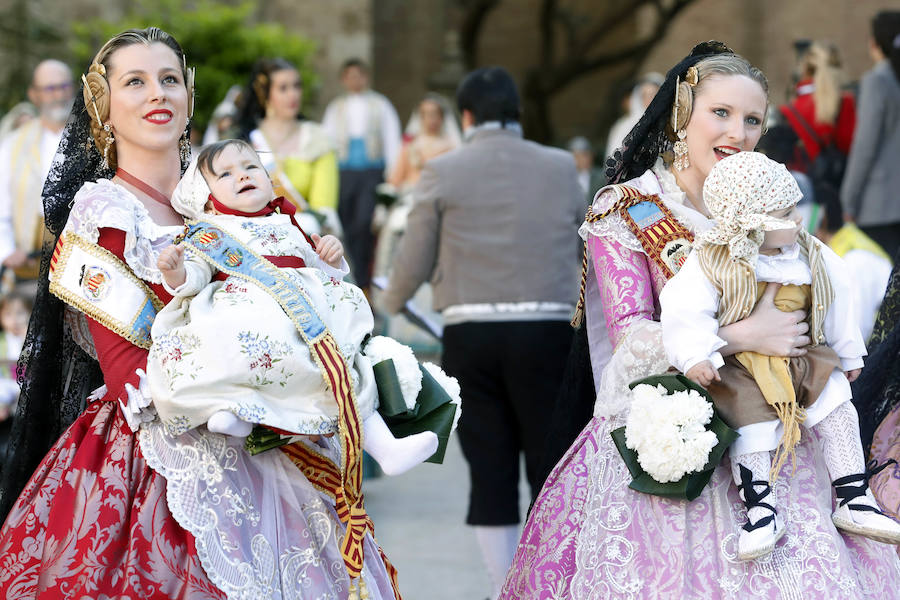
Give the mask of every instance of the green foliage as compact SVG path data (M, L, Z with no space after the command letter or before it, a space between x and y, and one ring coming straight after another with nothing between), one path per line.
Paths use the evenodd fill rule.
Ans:
M96 19L73 24L72 55L79 71L86 69L96 52L106 40L125 29L156 26L172 34L185 50L189 66L196 67L194 127L205 128L212 112L232 85L246 85L253 63L260 57L282 57L297 65L304 83L304 98L307 103L314 101L313 95L318 79L311 66L315 46L312 41L287 31L282 24L258 24L253 22L252 14L255 4L249 2L234 6L214 4L208 0L201 1L191 9L185 9L182 0L139 0L132 12L120 21L112 22Z
M62 34L57 24L52 23L46 16L43 3L38 0L11 0L0 11L0 53L5 57L5 64L0 65L0 114L10 109L17 103L26 99L26 93L31 81L32 69L42 58L61 56L59 50Z

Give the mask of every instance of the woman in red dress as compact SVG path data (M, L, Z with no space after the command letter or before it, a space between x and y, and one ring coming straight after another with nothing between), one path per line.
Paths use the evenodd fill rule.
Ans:
M796 86L794 99L780 107L780 111L802 143L802 155L792 167L805 173L818 156L822 149L820 144L832 144L845 156L849 154L856 122L856 111L854 98L850 93L840 90L840 60L836 49L820 42L813 42L802 57L800 68L800 79Z
M368 530L355 539L357 570L354 574L340 545L346 529L331 497L315 488L284 452L270 451L252 458L243 451L243 440L209 433L204 427L179 436L168 435L155 416L143 383L151 320L168 299L157 264L158 253L183 230L183 220L167 202L189 158L188 129L194 83L181 48L171 35L153 27L119 33L101 48L86 75L83 96L77 99L43 193L45 224L58 242L44 257L38 297L23 352L22 396L0 490L0 518L7 517L0 533L0 597L5 598L294 598L346 598L357 591L374 599L395 597L393 574ZM328 442L322 442L317 455L328 456Z

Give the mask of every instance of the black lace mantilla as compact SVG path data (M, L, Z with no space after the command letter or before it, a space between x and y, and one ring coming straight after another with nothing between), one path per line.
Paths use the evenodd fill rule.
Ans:
M50 257L61 232L66 224L74 197L85 183L114 176L111 170L104 167L90 134L90 121L79 91L42 192L46 230L36 300L19 363L19 381L21 391L6 458L0 466L0 523L4 520L19 494L49 449L83 410L87 396L104 382L99 364L76 344L65 322L66 305L50 293L48 277Z

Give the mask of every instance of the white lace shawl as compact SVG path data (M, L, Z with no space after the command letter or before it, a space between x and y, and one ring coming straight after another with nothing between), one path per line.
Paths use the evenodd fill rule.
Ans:
M162 283L162 275L157 266L157 259L161 250L172 243L174 237L182 230L181 226L162 226L153 221L146 208L131 192L109 180L101 179L95 183L87 182L75 195L72 208L64 231L73 231L94 244L98 241L100 228L114 228L125 232L124 260L138 277L152 283Z
M681 224L693 232L702 231L711 228L711 221L687 203L686 195L677 184L673 175L660 160L640 177L626 182L625 185L632 187L645 194L658 196ZM592 223L584 222L579 229L579 234L586 242L589 235L611 238L628 248L637 252L645 253L642 247L619 213L615 212L602 219ZM592 206L594 214L600 214L607 210L622 197L622 192L614 185L608 185L597 191Z

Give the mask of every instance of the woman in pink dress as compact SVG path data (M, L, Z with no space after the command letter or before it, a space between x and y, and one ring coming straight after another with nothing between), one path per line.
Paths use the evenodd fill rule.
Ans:
M738 529L746 522L744 502L732 482L730 461L722 460L700 497L690 502L637 493L628 487L631 477L609 433L625 423L629 407L628 382L667 370L660 334L658 294L668 278L682 265L694 234L710 226L700 190L714 162L736 152L752 150L763 132L767 105L767 83L763 73L717 42L699 45L667 74L666 81L611 163L608 180L619 183L600 190L581 231L589 249L585 325L596 392L592 418L550 474L531 511L500 598L508 599L675 598L889 598L900 584L900 562L891 547L837 532L830 519L833 508L829 477L816 441L806 438L797 447L797 475L779 477L771 492L784 509L787 532L770 555L751 561L737 560ZM770 285L760 307L746 319L720 330L724 354L747 350L778 356L800 355L809 341L802 311L779 314L771 302L776 288ZM641 201L646 212L627 210Z
M362 524L346 526L351 514L338 514L333 496L313 486L286 451L270 451L252 458L243 449L243 439L214 434L202 427L175 437L156 419L144 382L150 326L157 311L169 300L157 264L158 255L183 229L184 223L168 201L190 157L188 121L191 113L193 77L180 46L170 35L154 27L120 33L101 48L85 76L85 86L74 107L44 190L44 217L57 243L46 247L36 304L23 352L22 394L0 492L0 514L6 518L0 533L0 598L185 598L345 598L367 594L371 598L396 598L394 572L374 542L361 500L349 509ZM334 448L325 440L299 444L316 450L318 459L333 465Z

